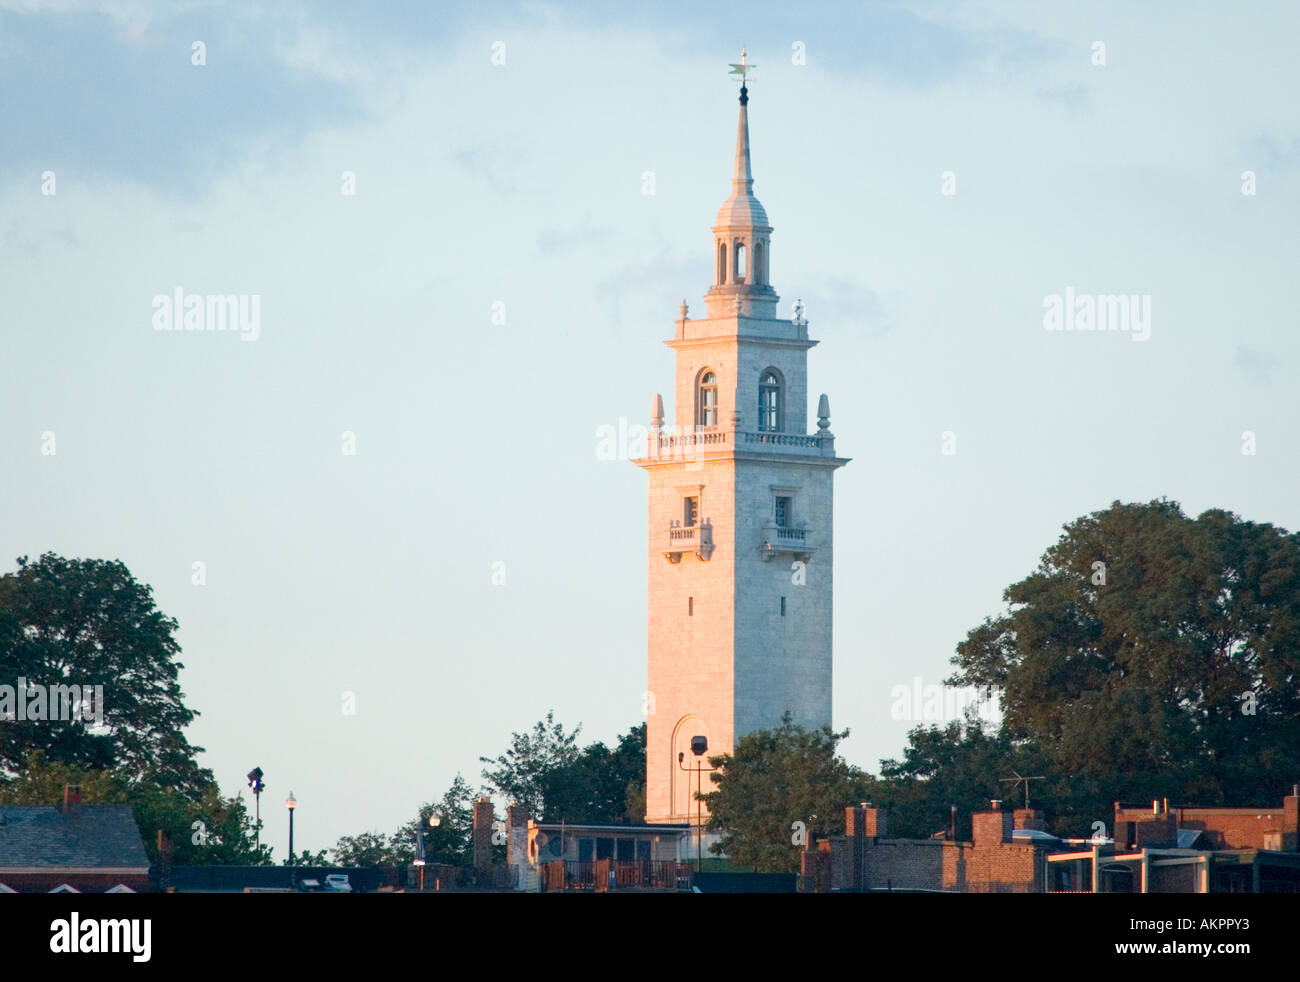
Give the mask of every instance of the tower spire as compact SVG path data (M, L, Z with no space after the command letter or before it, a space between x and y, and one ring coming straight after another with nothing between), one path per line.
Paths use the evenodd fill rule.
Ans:
M778 297L770 284L770 237L773 230L763 207L754 195L748 120L748 83L756 66L748 61L747 51L743 48L741 62L732 64L730 73L741 83L736 141L730 195L718 211L713 227L716 263L714 283L706 295L709 317L773 318Z
M740 105L736 147L732 183L733 194L752 194L753 180L751 165L747 111L748 96L746 87L742 85L740 92Z
M739 98L740 105L736 149L732 183L733 194L751 194L753 181L750 157L747 111L748 97L747 81L752 76L755 65L747 62L747 50L742 46L742 62L730 64L730 74L738 76L741 83Z

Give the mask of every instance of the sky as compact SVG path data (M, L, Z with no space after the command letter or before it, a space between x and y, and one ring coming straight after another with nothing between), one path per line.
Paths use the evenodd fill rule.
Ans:
M955 647L1076 518L1121 501L1174 500L1191 516L1219 506L1250 520L1300 529L1300 457L1289 377L1300 357L1293 289L1300 182L1300 71L1293 53L1300 8L1280 3L915 3L695 5L228 3L0 0L0 571L25 554L121 559L179 625L185 703L201 714L187 733L229 795L255 764L265 771L267 840L283 855L274 815L292 789L298 848L329 849L341 835L394 830L462 774L477 788L483 763L546 714L608 745L641 720L646 671L646 474L598 451L601 427L646 424L656 391L672 406L672 327L682 298L700 311L712 272L712 217L730 189L737 93L726 72L744 45L758 67L749 108L755 190L775 227L770 265L782 317L802 298L811 336L809 399L828 393L838 454L853 461L835 474L834 722L848 760L871 771L902 752L914 720L895 718L893 687L942 684ZM176 293L257 298L257 331L158 331L156 316ZM1051 297L1122 296L1150 314L1143 331L1047 330Z

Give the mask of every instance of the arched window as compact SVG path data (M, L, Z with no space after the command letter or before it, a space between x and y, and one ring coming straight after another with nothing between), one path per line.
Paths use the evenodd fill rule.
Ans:
M727 252L726 243L719 241L718 246L717 271L717 281L718 285L722 285L726 283L726 254Z
M734 266L736 283L744 283L746 275L746 254L744 242L737 242L735 253L735 262Z
M706 371L701 377L699 385L697 424L702 427L716 427L718 423L718 392L716 375L710 371Z
M781 427L781 384L779 376L774 371L769 369L762 374L759 385L759 404L758 419L760 432L779 432Z
M756 284L764 284L767 280L767 274L765 262L765 252L764 243L760 241L755 245L754 256L754 274L753 279Z

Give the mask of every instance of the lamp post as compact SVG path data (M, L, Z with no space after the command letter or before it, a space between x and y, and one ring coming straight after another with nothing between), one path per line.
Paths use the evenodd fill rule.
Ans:
M702 872L702 769L702 756L706 753L708 746L706 736L693 736L691 742L691 750L696 759L695 770L697 781L697 872ZM691 768L684 766L684 752L679 752L678 759L680 768L688 773L688 795L689 793L689 775ZM716 769L711 767L707 770L712 771Z
M424 868L425 864L424 847L424 832L420 825L420 819L416 819L415 828L415 867L420 870L420 893L424 892ZM435 829L442 824L442 819L430 813L429 820L429 829Z
M264 771L259 767L255 767L247 776L249 787L253 789L255 800L255 821L254 825L255 839L255 849L260 851L260 832L261 828L260 815L260 795L266 786L262 780Z
M289 813L289 864L292 868L294 864L293 833L293 827L294 813L297 802L293 795L291 790L285 803Z

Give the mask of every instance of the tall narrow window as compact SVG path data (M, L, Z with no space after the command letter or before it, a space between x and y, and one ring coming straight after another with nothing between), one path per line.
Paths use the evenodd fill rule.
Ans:
M786 599L783 595L780 599L780 616L784 617L786 614Z
M702 377L700 383L698 425L702 427L716 427L718 423L718 399L717 379L715 374L707 371Z
M697 525L697 520L699 501L698 497L693 496L684 498L683 519L683 527L693 527Z
M777 496L775 499L775 522L778 527L789 527L791 514L791 498L784 496Z
M759 387L759 406L758 419L760 432L776 432L780 431L781 391L781 385L778 377L773 371L767 371L761 377Z
M756 284L764 284L767 280L767 275L765 263L766 258L764 245L761 241L755 244L753 268L754 272L753 279Z
M744 283L746 275L746 254L744 242L739 242L736 246L735 273L735 283Z
M693 595L688 598L688 616L693 616Z
M717 272L717 282L720 286L726 283L726 256L727 250L725 242L719 242L718 247Z

